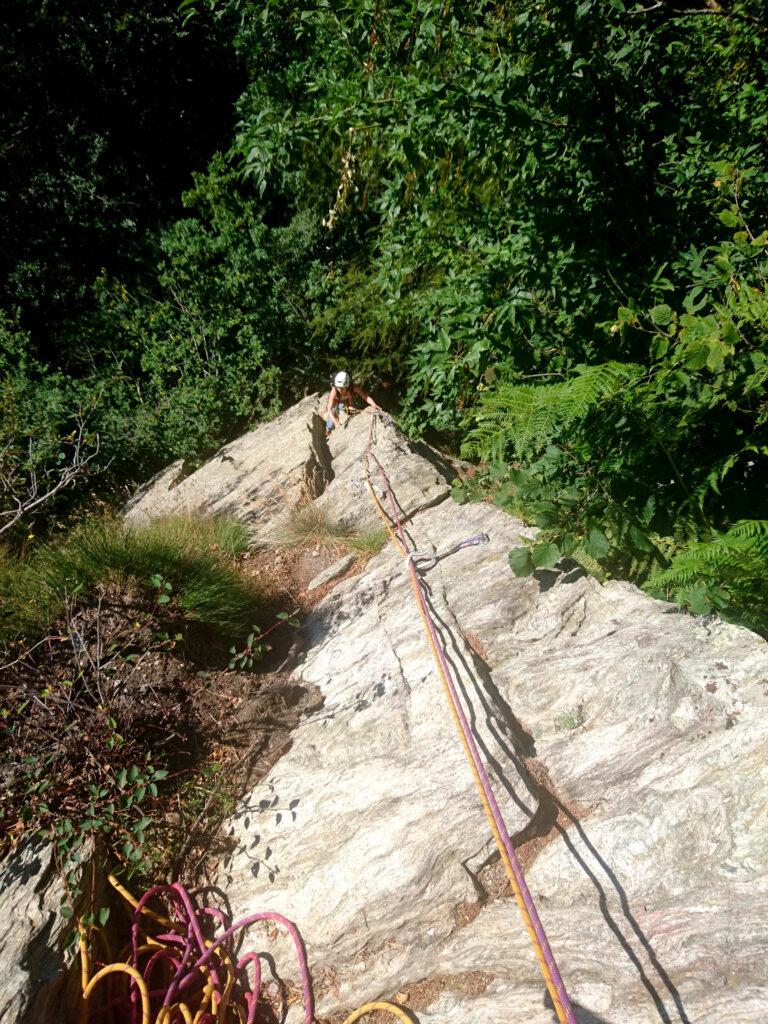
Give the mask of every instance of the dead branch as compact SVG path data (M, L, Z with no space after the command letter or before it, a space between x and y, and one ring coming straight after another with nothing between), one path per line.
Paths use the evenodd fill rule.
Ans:
M22 519L35 514L58 494L67 488L86 473L88 465L99 455L100 439L97 432L91 439L86 430L87 417L78 417L75 428L65 442L71 449L69 461L64 464L36 465L32 440L28 440L28 457L26 473L20 473L14 459L10 458L11 444L6 445L0 453L0 535L13 527Z

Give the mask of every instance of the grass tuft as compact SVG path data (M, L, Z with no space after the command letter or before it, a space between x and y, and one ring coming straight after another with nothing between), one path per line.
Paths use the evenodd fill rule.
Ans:
M367 559L379 552L387 541L387 535L383 528L372 528L352 529L342 521L334 520L323 508L319 507L307 497L285 515L277 539L280 545L286 547L296 547L313 546L326 550L341 551L348 550L356 552Z
M367 558L370 558L377 554L387 544L388 536L386 530L382 527L373 527L359 530L357 533L346 539L346 546Z
M260 590L239 572L231 559L247 546L247 531L241 524L220 518L176 516L154 520L146 524L132 524L113 517L94 519L77 527L65 537L43 546L24 562L4 551L0 557L0 640L8 640L46 628L62 614L69 600L82 604L99 588L112 585L125 589L157 590L157 585L150 580L159 576L169 584L172 597L187 618L234 636L248 629L261 602Z
M284 515L278 535L278 542L285 547L301 547L311 545L325 549L339 549L347 543L352 533L342 522L332 519L324 509L318 506L311 499L305 499Z

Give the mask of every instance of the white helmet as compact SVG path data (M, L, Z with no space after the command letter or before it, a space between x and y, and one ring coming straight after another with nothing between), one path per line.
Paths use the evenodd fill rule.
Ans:
M350 381L350 377L348 373L344 371L341 371L336 374L334 378L334 387L345 389L348 388Z

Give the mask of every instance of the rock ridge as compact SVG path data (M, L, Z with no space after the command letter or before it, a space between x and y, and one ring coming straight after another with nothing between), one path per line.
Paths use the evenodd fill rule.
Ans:
M758 794L766 782L768 651L759 636L721 622L702 622L621 582L603 584L574 572L543 580L515 578L507 566L507 550L534 532L492 506L446 503L449 481L396 433L382 428L376 442L417 548L446 550L473 532L489 533L488 546L456 552L423 574L488 764L517 842L545 838L527 874L581 1020L628 1024L662 1021L757 1021L766 988L758 962L768 949L768 929L755 906L768 907L766 860L768 827ZM385 548L359 577L344 580L317 606L305 627L308 645L296 678L317 685L326 698L322 714L304 721L301 736L251 801L283 791L295 805L295 820L259 818L257 834L281 862L279 875L253 883L244 856L254 827L239 811L230 823L237 848L219 875L238 911L281 907L302 925L315 971L336 978L318 1005L323 1016L344 1011L367 999L392 995L428 977L482 970L494 979L482 994L444 993L417 1016L420 1021L552 1022L535 961L509 895L489 899L480 877L495 860L487 829L437 687L398 555ZM374 522L365 500L360 461L368 439L362 416L329 440L335 477L318 502L350 523ZM529 773L533 757L544 776Z

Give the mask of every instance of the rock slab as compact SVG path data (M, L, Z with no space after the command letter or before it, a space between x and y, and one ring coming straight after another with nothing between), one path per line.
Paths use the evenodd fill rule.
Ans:
M582 1023L761 1022L768 999L765 968L768 945L768 817L763 796L768 785L768 645L739 627L689 616L620 582L602 585L581 573L543 572L538 578L516 579L507 565L507 552L532 532L493 506L442 502L438 487L419 509L411 497L408 529L415 548L446 551L471 534L486 532L490 543L451 554L423 573L429 597L511 830L538 853L526 874ZM302 723L291 750L239 808L230 825L236 848L218 878L238 912L278 908L301 925L316 977L335 979L320 992L320 1014L347 1011L360 1002L406 990L438 975L445 990L417 1019L423 1021L548 1024L554 1020L530 945L510 896L484 888L494 848L436 679L399 556L388 548L321 602L305 625L307 655L295 678L315 684L326 698L323 708ZM347 434L353 452L337 451L341 469L320 499L356 512L360 436ZM480 996L452 992L450 979L480 969L493 979ZM407 474L408 444L396 436L380 456L389 475L388 456ZM413 476L423 480L422 456L414 452Z
M180 478L181 467L177 462L156 477L126 506L125 519L136 522L164 515L202 513L237 517L251 526L256 540L267 544L283 526L282 518L302 495L315 496L323 491L330 477L329 457L325 436L324 421L316 413L318 396L310 396L272 421L264 424L223 448L200 469L188 476Z
M439 631L499 799L526 865L526 875L582 1024L758 1024L768 1003L768 644L748 630L682 613L622 582L602 585L582 574L552 570L519 580L508 569L507 551L535 532L488 504L457 506L446 499L453 468L425 446L412 445L389 423L374 421L374 449L392 483L413 547L439 553L422 575ZM307 943L322 1016L345 1011L377 997L431 990L420 1024L550 1024L555 1018L514 902L499 881L494 848L442 695L399 554L389 546L320 601L302 628L307 650L294 679L319 688L325 703L302 719L287 753L241 803L229 824L234 847L217 876L235 914L272 908L297 921ZM332 517L355 527L377 522L367 490L364 458L373 420L363 413L326 440L315 397L231 445L190 478L172 467L139 496L128 514L134 519L181 510L235 514L266 543L278 535L290 502L313 499ZM59 962L56 880L45 855L20 849L0 873L8 914L1 935L0 1020L49 1020L50 973ZM282 976L297 979L288 948L273 947ZM459 541L483 531L489 543L449 554ZM460 981L479 972L485 981L473 991ZM371 482L382 497L384 484L373 468Z
M62 1006L66 1004L71 981L77 979L77 972L70 971L75 958L71 947L67 953L63 947L65 936L72 926L60 916L59 905L65 891L63 882L56 868L50 845L29 837L21 841L15 850L0 863L0 896L3 912L0 918L0 1024L39 1024L62 1019Z
M351 553L341 557L312 579L307 587L307 592L310 593L320 588L326 584L342 576L356 562L356 555Z

